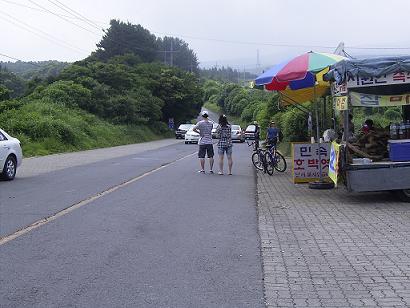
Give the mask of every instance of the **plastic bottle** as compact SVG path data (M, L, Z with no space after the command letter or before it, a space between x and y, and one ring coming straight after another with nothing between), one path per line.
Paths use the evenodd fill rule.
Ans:
M403 122L399 124L399 139L406 139L407 135L406 134L406 127L404 122Z
M405 124L405 139L410 139L410 122L408 119Z
M397 132L397 125L395 123L391 123L390 126L390 139L394 140L398 139Z

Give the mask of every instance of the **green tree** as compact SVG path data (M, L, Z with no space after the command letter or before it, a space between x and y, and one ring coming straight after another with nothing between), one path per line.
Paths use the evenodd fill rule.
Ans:
M0 85L0 101L8 100L10 97L10 90L5 87L6 86Z
M64 81L60 80L53 83L49 85L43 89L37 89L31 96L31 98L36 99L40 99L64 106L73 108L82 107L87 104L87 102L91 97L91 91L83 87L82 85L74 83L73 81Z
M116 20L111 20L109 29L105 31L105 33L102 39L97 45L98 49L92 56L101 61L105 61L116 56L130 54L134 54L140 57L143 62L151 62L157 59L158 46L155 35L151 34L148 30L139 25L134 25L128 22L127 23Z
M187 71L193 72L197 75L199 71L198 66L198 60L196 55L193 50L191 50L186 42L178 38L169 37L165 36L164 38L158 38L158 46L159 50L157 59L160 61L164 61L166 64L175 66Z
M169 118L174 118L175 123L181 123L190 120L196 116L199 112L203 103L202 100L202 89L197 78L194 74L186 72L176 68L167 68L162 70L159 80L159 86L154 92L154 94L164 101L164 106L162 109L163 117L163 121L167 122Z

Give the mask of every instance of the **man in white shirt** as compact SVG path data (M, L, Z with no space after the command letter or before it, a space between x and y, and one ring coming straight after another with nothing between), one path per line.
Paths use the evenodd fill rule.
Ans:
M213 122L208 119L208 114L206 110L201 113L203 120L200 121L194 126L193 131L199 133L201 138L200 138L198 143L199 145L198 158L199 156L200 162L201 170L198 171L201 173L205 173L205 153L209 159L210 169L209 173L213 173L214 155L212 135Z

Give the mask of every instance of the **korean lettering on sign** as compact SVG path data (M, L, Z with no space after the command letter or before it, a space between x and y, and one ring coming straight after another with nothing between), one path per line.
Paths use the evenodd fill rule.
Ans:
M379 95L359 93L355 92L350 92L350 101L352 106L370 107L393 106L401 106L410 104L410 94L392 95Z
M348 110L348 97L346 96L341 96L337 97L334 97L335 107L335 109L340 110Z
M345 82L339 85L335 82L333 82L331 88L332 96L338 96L345 95L347 92L347 84Z
M319 179L319 158L321 163L322 169L322 177L325 178L328 174L329 162L330 144L326 143L321 144L320 149L320 156L319 153L319 148L317 143L313 144L307 143L292 143L293 151L293 175L294 183L301 183L313 181Z
M347 88L367 87L384 85L397 84L403 84L410 83L410 73L408 72L405 73L399 72L391 74L385 75L378 77L365 77L349 76L347 80Z

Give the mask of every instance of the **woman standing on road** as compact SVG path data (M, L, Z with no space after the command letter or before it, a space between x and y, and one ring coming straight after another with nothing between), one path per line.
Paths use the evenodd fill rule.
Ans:
M224 114L219 117L219 125L217 129L217 133L219 137L218 145L219 163L219 170L218 174L223 175L224 154L226 153L228 161L228 168L229 172L228 175L232 175L232 167L233 163L232 158L232 147L231 130L231 126L228 122L227 118Z

